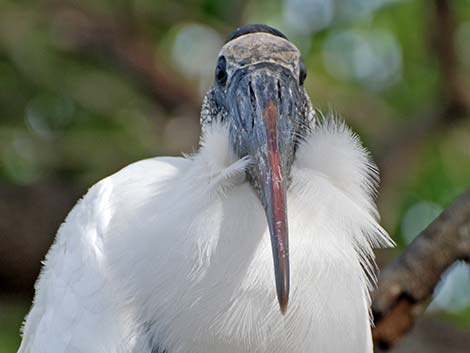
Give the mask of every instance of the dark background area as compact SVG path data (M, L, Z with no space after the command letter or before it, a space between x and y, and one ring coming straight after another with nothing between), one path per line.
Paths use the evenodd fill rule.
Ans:
M134 161L158 155L177 155L195 150L199 133L198 119L201 97L212 81L216 57L226 35L237 26L247 23L265 23L281 29L302 50L308 71L306 86L315 107L323 111L336 110L360 135L382 170L382 182L378 201L383 224L398 244L396 249L378 252L380 266L386 265L435 217L470 185L470 0L279 0L275 1L221 0L99 0L64 1L0 0L0 353L15 352L19 344L19 328L31 302L34 282L39 272L41 262L54 237L56 230L78 198L95 182ZM431 307L412 333L394 352L465 352L470 345L470 270L466 264L452 267L437 291Z

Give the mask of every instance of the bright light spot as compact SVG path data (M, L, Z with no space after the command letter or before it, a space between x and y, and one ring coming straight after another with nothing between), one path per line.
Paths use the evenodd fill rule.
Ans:
M336 0L337 18L341 20L352 20L366 17L372 15L376 11L382 7L390 3L401 1L402 0Z
M37 180L40 176L40 169L38 163L38 158L35 147L31 140L28 137L18 134L7 147L3 151L1 160L5 173L15 182L19 184L28 184Z
M218 53L223 44L223 40L219 33L210 27L199 24L185 24L177 29L172 51L172 56L177 67L182 73L189 77L200 79L209 76L213 79L213 75Z
M422 201L415 204L407 210L403 219L401 226L401 232L406 242L409 243L423 230L442 212L442 207L434 203L426 201Z
M309 35L329 27L332 23L352 21L370 16L376 11L385 5L404 0L283 0L283 13L284 21L289 30L299 35Z
M429 311L434 311L445 310L453 312L458 312L465 309L470 308L470 266L463 262L453 264L444 275L441 281L435 291L435 295L431 304L428 308Z
M25 113L25 122L28 127L33 133L42 138L50 138L55 134L62 131L70 122L72 120L75 109L72 101L65 97L46 95L38 95L28 103Z
M345 20L349 20L351 19L364 17L370 15L375 9L379 4L380 0L349 0L347 1L341 1L341 6L337 6L338 18Z
M283 13L286 24L294 31L300 34L310 34L321 30L327 27L331 22L334 16L335 5L333 0L284 0L284 9Z
M354 30L332 33L326 40L323 51L323 62L328 72L332 75L340 79L357 81L368 88L376 90L380 90L389 86L401 79L402 61L402 55L401 48L399 44L391 33L383 31L369 32L365 32Z

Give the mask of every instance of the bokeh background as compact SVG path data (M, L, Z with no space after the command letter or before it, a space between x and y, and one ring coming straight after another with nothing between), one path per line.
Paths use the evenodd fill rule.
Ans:
M198 119L201 96L212 82L217 53L229 32L241 24L264 23L280 28L302 51L308 71L306 86L315 106L324 111L335 110L360 134L382 170L382 183L378 200L384 225L398 244L398 249L378 252L380 265L385 266L435 217L470 185L470 1L461 0L82 0L0 0L0 353L16 352L19 342L19 327L32 299L34 282L45 254L58 227L68 211L89 186L133 161L158 155L178 155L196 150L199 132ZM438 290L429 310L412 333L394 352L467 352L470 345L470 272L467 265L460 264L451 269Z

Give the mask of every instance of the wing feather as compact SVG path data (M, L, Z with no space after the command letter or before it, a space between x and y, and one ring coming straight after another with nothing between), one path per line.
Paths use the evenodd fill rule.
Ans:
M107 251L104 247L105 241L112 242L112 231L109 225L120 206L114 202L116 193L125 193L130 197L144 197L178 174L188 160L181 158L156 158L135 163L96 184L75 206L59 229L55 242L47 254L43 269L35 286L36 292L32 308L26 319L23 330L23 339L18 353L110 353L133 352L136 347L143 347L138 329L143 326L127 311L108 274Z

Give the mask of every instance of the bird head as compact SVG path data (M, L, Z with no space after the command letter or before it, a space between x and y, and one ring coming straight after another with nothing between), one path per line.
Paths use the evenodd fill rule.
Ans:
M277 295L282 314L286 311L289 295L289 254L286 192L289 185L291 167L295 157L296 147L309 128L313 116L310 102L303 87L306 71L300 51L280 32L266 25L248 25L235 30L228 38L219 55L215 73L215 82L206 101L206 107L212 114L202 115L203 128L208 116L217 116L229 126L230 140L234 151L240 158L249 156L252 162L247 172L247 178L256 192L264 208L271 237Z

